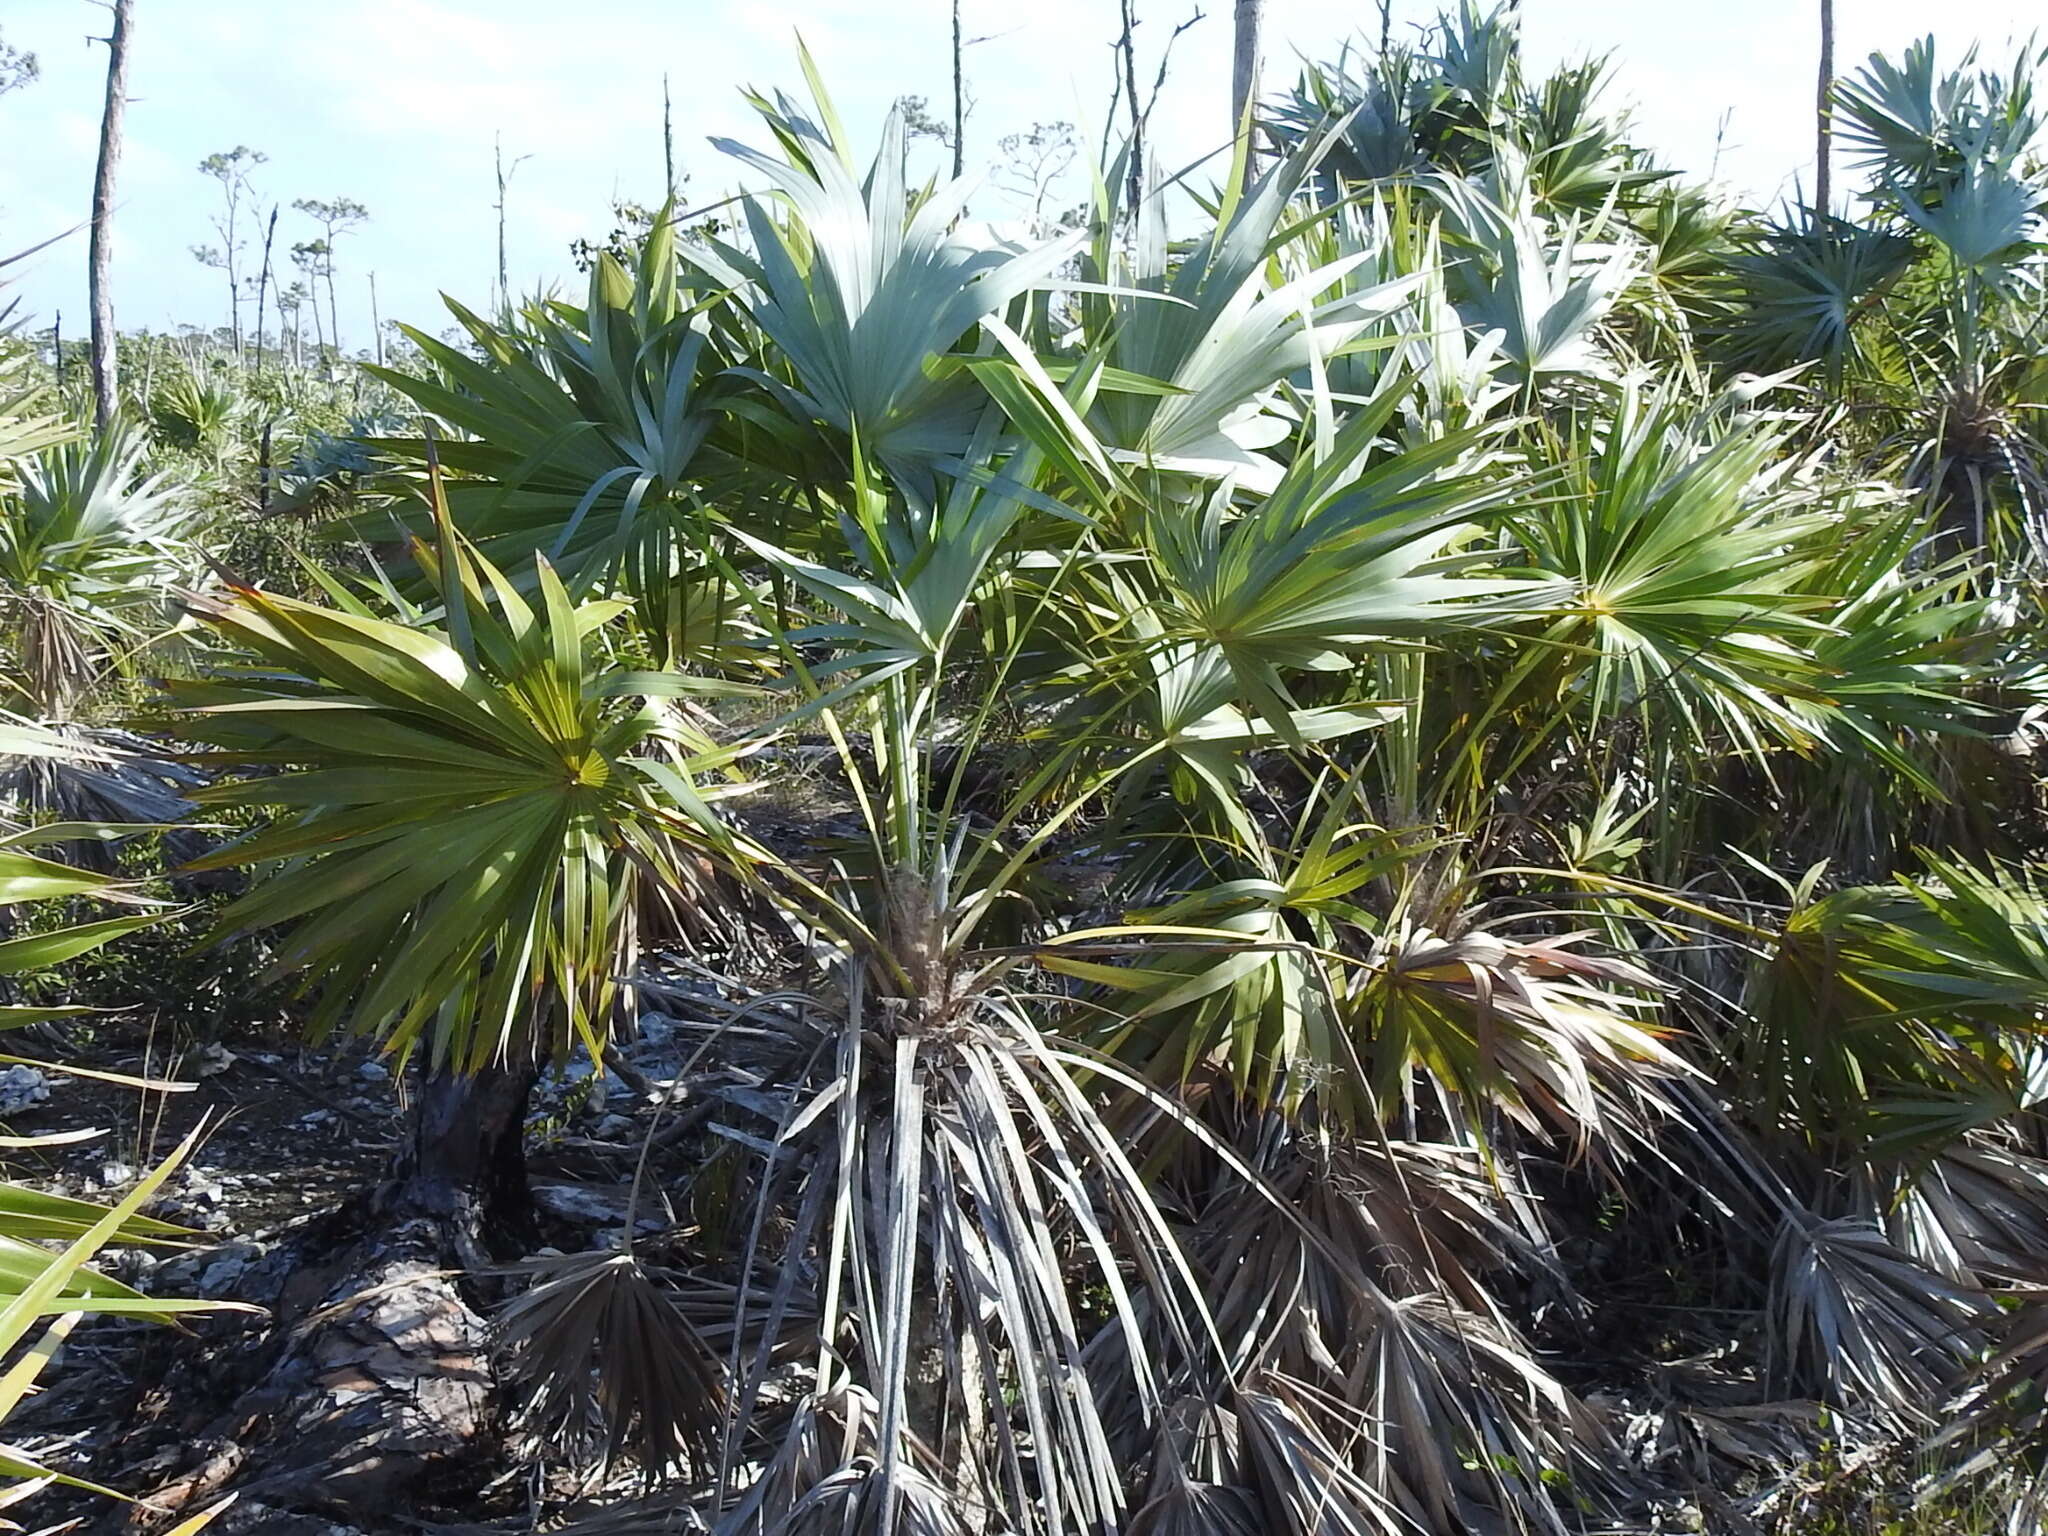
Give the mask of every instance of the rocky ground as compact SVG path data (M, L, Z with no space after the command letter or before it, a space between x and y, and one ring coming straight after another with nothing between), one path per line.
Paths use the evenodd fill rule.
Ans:
M140 1030L110 1029L46 1054L74 1068L178 1081L181 1091L143 1093L114 1082L22 1067L0 1071L0 1125L12 1136L70 1135L76 1139L15 1154L17 1180L50 1193L113 1199L196 1129L201 1140L150 1213L191 1229L187 1242L158 1249L113 1249L102 1267L152 1294L254 1303L266 1313L204 1318L179 1331L113 1318L81 1325L45 1377L46 1388L9 1421L9 1437L68 1472L145 1494L187 1478L238 1389L233 1365L263 1343L273 1312L290 1310L291 1265L384 1177L404 1133L409 1076L350 1042L319 1049L263 1035L170 1051ZM672 1088L693 1043L671 1016L653 1012L596 1074L584 1060L547 1073L535 1094L529 1124L530 1170L544 1245L565 1253L605 1246L619 1238L634 1166L650 1129L679 1129ZM548 1469L545 1457L507 1469L477 1530L530 1529L537 1510L596 1493L567 1468ZM246 1500L211 1529L225 1536L380 1536L383 1531L454 1530L400 1514L375 1528L283 1513ZM33 1526L61 1516L81 1523L69 1529L113 1533L163 1527L149 1512L53 1492L37 1505ZM661 1195L691 1156L677 1138L657 1136L640 1225L649 1240L673 1221ZM231 1472L237 1447L213 1460Z

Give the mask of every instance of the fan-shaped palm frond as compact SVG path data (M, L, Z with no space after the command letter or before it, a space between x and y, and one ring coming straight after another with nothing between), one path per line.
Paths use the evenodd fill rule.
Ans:
M1794 891L1794 904L1773 947L1754 970L1744 1000L1744 1018L1734 1043L1766 1118L1808 1137L1839 1137L1892 1154L1937 1150L2033 1102L2038 1011L2048 999L2048 906L2027 874L1930 860L1930 877L1885 887L1856 887L1812 900L1814 873Z
M788 155L781 160L723 139L718 146L768 183L788 210L781 220L757 197L744 199L752 251L714 240L690 247L688 257L732 291L781 361L758 379L793 416L848 438L928 498L935 464L963 453L974 431L983 400L970 375L933 366L1021 295L1051 279L1079 246L1079 233L1029 250L972 244L953 227L970 189L963 183L915 196L906 182L902 114L892 112L868 176L858 180L828 103L819 101L824 126L785 100L756 103Z
M1551 374L1611 378L1614 370L1595 333L1638 272L1640 258L1632 236L1618 225L1606 244L1583 245L1578 223L1568 220L1553 236L1533 206L1525 164L1513 158L1502 161L1488 184L1457 177L1438 177L1430 184L1445 210L1447 228L1463 257L1452 269L1453 299L1468 325L1483 333L1499 332L1498 351L1523 382L1533 384Z
M1926 1418L1947 1384L1981 1348L1983 1326L1996 1309L1982 1292L1947 1281L1893 1246L1873 1223L1853 1216L1824 1221L1800 1216L1786 1219L1773 1260L1770 1346L1780 1371L1814 1385L1839 1403L1877 1413Z
M1160 621L1167 638L1215 650L1234 678L1240 697L1270 728L1292 741L1295 702L1287 676L1331 671L1363 649L1502 622L1513 613L1540 605L1550 588L1474 571L1487 557L1459 550L1458 532L1493 519L1522 488L1514 479L1480 474L1488 430L1457 432L1370 464L1370 448L1399 403L1391 389L1346 425L1327 453L1304 453L1259 503L1232 517L1227 490L1195 503L1158 502L1144 519L1143 536L1160 588Z
M2030 44L2022 50L2009 77L1977 67L1977 48L1968 48L1955 69L1944 72L1938 69L1931 35L1910 45L1899 62L1874 54L1860 71L1837 86L1837 111L1845 144L1864 156L1864 162L1883 186L1916 192L1953 173L1961 161L1973 154L2010 164L2033 146L2041 127L2031 85L2037 50Z
M118 424L90 438L60 442L16 463L17 486L0 492L0 574L6 606L20 636L20 689L29 714L59 718L71 712L88 683L126 649L149 637L166 612L166 589L198 563L184 538L194 513L189 500L163 474L147 475L141 468L146 446L135 431Z
M685 1464L706 1468L714 1457L726 1406L720 1363L657 1281L629 1251L535 1257L519 1267L531 1283L501 1310L496 1320L498 1341L513 1355L513 1380L526 1397L522 1413L529 1429L557 1447L591 1440L601 1443L604 1463L631 1447L649 1479Z
M1649 396L1627 387L1615 402L1612 416L1580 424L1577 457L1560 492L1513 524L1538 569L1570 585L1564 610L1542 627L1520 670L1544 695L1537 709L1577 715L1591 727L1636 714L1656 733L1673 732L1696 743L1717 734L1744 751L1761 754L1769 741L1802 741L1805 730L1788 700L1811 693L1815 669L1808 648L1821 629L1818 600L1800 591L1799 578L1815 559L1832 521L1787 481L1782 433L1760 422L1717 426L1670 387Z
M461 435L431 445L423 438L378 438L379 449L422 467L432 456L449 469L445 495L457 524L487 558L523 576L535 555L544 556L579 593L617 584L635 597L646 629L678 660L690 649L681 635L703 610L730 611L741 604L705 576L694 531L704 524L698 489L720 473L721 458L705 444L718 421L716 376L723 358L678 266L672 208L663 209L628 271L607 253L593 267L585 304L540 301L494 324L449 301L474 343L474 351L409 332L429 371L378 370L379 376ZM382 512L359 515L353 526L371 538L387 523ZM423 507L407 519L417 529L427 528L431 510Z
M222 762L281 769L271 776L215 784L195 793L201 803L270 811L254 833L197 862L196 868L267 865L270 873L220 917L220 936L290 924L273 963L322 988L315 1028L346 1020L407 1050L425 1033L435 1060L471 1070L532 1039L565 1049L573 1034L600 1050L633 930L634 886L674 862L673 837L718 836L687 776L687 755L656 711L632 701L635 680L600 668L598 630L618 604L574 605L545 561L536 566L537 609L482 560L452 548L444 558L421 556L447 578L448 612L439 631L246 589L186 601L211 627L258 659L173 688L187 735L225 750Z
M1224 218L1177 260L1169 255L1163 209L1156 194L1138 211L1139 239L1127 271L1110 252L1106 230L1098 233L1093 274L1129 290L1097 301L1087 312L1089 338L1124 379L1124 387L1102 390L1094 413L1098 436L1116 459L1212 479L1229 475L1251 490L1268 490L1279 478L1280 466L1262 452L1290 435L1289 423L1269 409L1274 385L1338 356L1377 322L1399 311L1421 279L1402 275L1357 287L1344 280L1375 255L1363 248L1311 266L1294 266L1287 223L1290 204L1331 143L1327 127L1312 133L1225 209Z
M1908 266L1914 254L1912 242L1900 236L1817 213L1809 223L1769 225L1741 241L1725 268L1726 300L1708 328L1716 349L1733 365L1764 374L1805 362L1820 362L1830 379L1839 381L1845 367L1861 348L1860 323Z

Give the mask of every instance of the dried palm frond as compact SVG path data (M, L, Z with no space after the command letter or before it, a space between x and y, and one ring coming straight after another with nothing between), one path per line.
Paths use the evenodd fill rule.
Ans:
M1401 1536L1409 1527L1387 1495L1356 1469L1355 1447L1372 1432L1366 1413L1349 1410L1306 1385L1275 1375L1261 1380L1264 1391L1242 1391L1235 1395L1250 1474L1271 1524L1266 1526L1316 1536Z
M2037 1272L2041 1254L2048 1253L2048 1162L1981 1137L1950 1148L1919 1172L1894 1205L1889 1222L1894 1242L1920 1261L1957 1280L1986 1284L1993 1280L2022 1280Z
M1649 1142L1666 1109L1654 1088L1660 1081L1692 1075L1694 1069L1662 1042L1663 1031L1645 1018L1664 985L1629 960L1585 954L1576 948L1591 932L1516 941L1474 928L1451 938L1404 924L1381 943L1375 964L1344 1003L1375 1022L1372 1061L1383 1103L1400 1102L1413 1066L1444 1099L1444 1109L1482 1134L1489 1114L1496 1111L1534 1135L1557 1134L1575 1155Z
M515 1271L533 1277L533 1284L506 1305L497 1318L498 1339L510 1355L509 1382L525 1399L522 1420L548 1443L591 1451L606 1465L630 1449L649 1478L683 1464L702 1469L714 1455L727 1404L721 1363L670 1299L664 1287L628 1252L593 1252L528 1258Z
M125 731L58 721L45 728L62 750L12 754L0 749L0 828L31 822L52 822L95 827L94 835L64 842L61 855L68 862L106 871L114 869L113 838L184 821L195 808L182 792L203 782L199 775L169 759L159 745ZM205 835L189 828L170 833L167 845L187 851Z
M1971 1373L1950 1407L1949 1422L1929 1440L1939 1449L1960 1447L1966 1454L1947 1469L1940 1483L1960 1483L2031 1447L2035 1457L2048 1441L2048 1291L2029 1289L2001 1322L1995 1352ZM2037 1473L2035 1496L2048 1491L2048 1461L2042 1462ZM2035 1518L2048 1514L2048 1509L2036 1509Z
M956 1475L946 1477L926 1446L912 1439L908 1458L885 1471L875 1439L881 1427L881 1404L858 1386L843 1385L824 1394L811 1394L796 1406L773 1453L746 1496L714 1526L721 1536L862 1536L871 1531L893 1530L905 1536L974 1536L997 1527L992 1512L971 1497L962 1498Z
M1773 1259L1769 1353L1780 1378L1813 1384L1833 1401L1900 1418L1924 1417L1940 1400L1945 1386L1983 1345L1985 1324L1997 1309L1986 1294L1944 1278L1893 1245L1871 1220L1852 1216L1824 1220L1795 1212L1786 1217Z
M1244 1477L1243 1445L1236 1415L1203 1400L1188 1398L1168 1405L1151 1459L1152 1477L1146 1502L1134 1513L1130 1529L1134 1536L1263 1536L1269 1527L1257 1496Z
M822 1295L820 1355L812 1397L827 1405L872 1404L872 1415L826 1433L816 1404L775 1425L769 1381L780 1372L764 1344L736 1364L740 1384L724 1456L733 1502L717 1529L728 1533L840 1529L823 1521L877 1519L911 1529L945 1509L954 1529L1094 1529L1123 1520L1133 1459L1117 1433L1126 1412L1139 1431L1157 1424L1164 1384L1193 1352L1217 1366L1185 1256L1120 1134L1104 1121L1078 1077L1083 1067L998 989L964 994L949 982L936 987L943 1009L868 1004L862 971L849 967L840 1035L790 1095L772 1140L734 1133L769 1157L748 1264L783 1270L770 1315L801 1285ZM742 1449L765 1432L771 1445L762 1472L742 1471ZM1130 1340L1156 1330L1156 1348L1105 1350L1101 1335ZM1128 1260L1150 1285L1141 1302L1123 1264ZM943 1484L944 1501L926 1510L927 1492Z
M1333 1529L1365 1529L1383 1519L1449 1536L1495 1520L1546 1530L1558 1521L1550 1484L1564 1479L1583 1497L1602 1490L1596 1466L1612 1449L1597 1419L1544 1367L1487 1284L1490 1273L1546 1262L1507 1201L1472 1175L1482 1160L1459 1149L1388 1143L1372 1149L1265 1146L1252 1161L1224 1167L1192 1233L1193 1252L1211 1281L1210 1311L1241 1376L1226 1398L1262 1455L1223 1459L1228 1477L1197 1464L1201 1477L1257 1489L1278 1529L1294 1529L1284 1509L1300 1506L1285 1469L1333 1492L1352 1513Z

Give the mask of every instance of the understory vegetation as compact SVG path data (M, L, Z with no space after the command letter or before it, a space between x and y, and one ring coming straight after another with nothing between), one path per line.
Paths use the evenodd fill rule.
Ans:
M585 292L466 310L372 363L128 336L121 415L94 431L19 334L0 346L0 601L7 710L0 958L23 1060L120 991L113 956L270 990L309 1040L360 1037L409 1075L407 1143L353 1215L329 1289L276 1335L325 1374L275 1370L232 1475L120 1487L190 1522L234 1489L372 1528L382 1502L475 1521L522 1466L565 1476L532 1519L609 1531L1447 1535L1471 1531L1994 1532L2048 1529L2048 415L2048 174L2037 94L2045 56L1873 59L1838 89L1834 122L1857 182L1849 209L1746 210L1631 139L1599 61L1525 78L1511 12L1465 8L1413 43L1351 49L1259 103L1230 160L1170 180L1113 144L1080 209L1011 242L966 217L971 186L910 179L901 112L861 159L806 56L806 96L756 96L757 144L723 144L743 193L712 226L669 205L590 259ZM194 1240L148 1212L175 1158L110 1207L0 1187L0 1416L83 1315L219 1307L135 1290L85 1266L97 1250ZM631 1191L612 1241L572 1252L541 1244L522 1168L531 1090L545 1069L615 1059L656 1020L683 1057L639 1102ZM286 1393L347 1399L328 1327L431 1283L490 1327L445 1446L409 1418L328 1440ZM287 1441L381 1480L263 1480ZM45 1499L63 1448L24 1445L0 1469Z

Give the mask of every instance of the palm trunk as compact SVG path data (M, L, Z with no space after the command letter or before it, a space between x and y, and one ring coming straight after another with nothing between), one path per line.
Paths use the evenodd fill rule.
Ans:
M525 1234L532 1221L523 1145L524 1117L539 1068L531 1060L491 1065L471 1077L439 1069L425 1076L414 1112L411 1145L400 1160L392 1206L454 1224L450 1235L488 1247Z
M157 1503L188 1514L228 1490L278 1511L340 1519L371 1530L384 1511L437 1502L475 1507L500 1471L504 1409L486 1314L497 1291L490 1270L534 1242L523 1150L523 1123L538 1064L518 1056L469 1078L436 1070L420 1082L409 1136L382 1190L302 1232L264 1267L264 1284L244 1287L242 1297L270 1308L271 1318L228 1358L206 1343L210 1382L233 1385L231 1406L188 1443L182 1472L156 1490Z
M89 261L91 320L91 364L96 424L103 432L114 418L118 403L118 347L111 293L112 225L115 186L122 150L127 87L128 43L132 25L133 0L115 0L110 36L107 82L92 207Z

